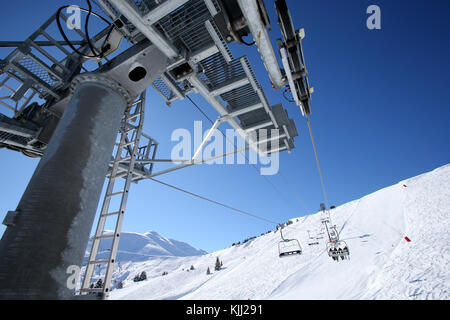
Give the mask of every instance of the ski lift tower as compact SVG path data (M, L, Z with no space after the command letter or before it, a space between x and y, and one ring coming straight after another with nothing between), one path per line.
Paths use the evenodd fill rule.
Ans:
M62 39L55 24L69 20L60 9L23 42L0 42L0 46L13 48L11 53L0 61L0 103L3 108L0 117L0 146L41 159L16 209L8 212L3 222L7 228L0 242L0 299L73 299L75 290L68 285L68 267L81 266L104 182L106 176L108 184L80 294L97 293L105 299L109 294L130 184L198 163L192 159L172 169L155 172L154 165L160 161L154 157L158 143L143 132L146 88L153 87L169 105L193 93L200 93L218 115L212 130L225 121L244 138L250 147L261 155L293 150L297 129L280 102L271 106L246 57L234 57L227 44L233 42L249 45L242 38L252 35L274 89L283 89L288 85L304 116L310 114L309 101L312 90L308 84L301 43L305 32L294 30L285 1L275 1L283 39L277 41L284 71L280 66L267 31L271 24L263 0L97 0L111 24L91 38L76 28L79 40ZM95 290L90 288L93 267L100 264L106 265L104 286ZM107 259L96 258L101 241L111 241L110 254ZM103 229L107 219L115 219L116 226L113 233L105 234ZM119 196L119 209L111 210L111 200ZM118 52L122 40L132 45L126 50ZM99 68L87 70L88 61L97 63ZM269 135L261 137L259 129L269 129ZM115 190L117 181L123 181L122 189Z

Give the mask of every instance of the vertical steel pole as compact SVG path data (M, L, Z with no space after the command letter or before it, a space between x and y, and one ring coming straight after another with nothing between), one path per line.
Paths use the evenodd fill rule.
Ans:
M88 75L80 78L74 90L73 96L45 152L18 205L14 225L7 228L0 242L0 299L72 299L75 291L67 286L68 279L67 268L74 265L81 266L101 192L119 127L129 99L124 89L107 78Z

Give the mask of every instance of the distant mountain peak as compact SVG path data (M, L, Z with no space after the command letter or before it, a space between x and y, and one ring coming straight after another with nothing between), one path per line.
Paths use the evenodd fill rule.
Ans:
M206 254L208 252L193 247L187 243L171 239L167 239L154 230L151 230L143 234L134 232L122 232L118 250L117 261L130 261L134 262L141 261L145 261L153 257L182 257L197 256ZM112 240L108 239L101 242L99 250L99 256L108 255ZM91 248L92 237L89 242L85 257L87 257ZM113 231L105 229L104 234L112 233Z

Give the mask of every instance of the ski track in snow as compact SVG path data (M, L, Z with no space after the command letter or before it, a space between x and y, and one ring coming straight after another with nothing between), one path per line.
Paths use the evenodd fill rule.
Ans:
M120 271L115 270L114 279L124 280L125 288L111 291L111 299L236 299L240 300L255 299L449 299L450 284L449 253L450 238L448 234L450 223L450 164L431 172L409 179L333 209L330 217L340 232L340 238L346 241L350 250L350 260L335 262L325 252L325 239L319 240L320 245L308 246L308 230L317 230L320 226L320 213L291 220L295 222L283 230L286 238L298 238L303 248L303 255L278 259L279 232L272 232L243 244L201 256L169 258L157 257L147 261L124 263ZM133 283L133 276L145 270L149 280ZM223 261L224 267L221 271L214 271L216 257ZM193 264L196 270L185 271ZM168 275L162 277L162 271L168 271ZM411 242L405 241L404 236L410 237ZM206 276L208 266L212 274Z

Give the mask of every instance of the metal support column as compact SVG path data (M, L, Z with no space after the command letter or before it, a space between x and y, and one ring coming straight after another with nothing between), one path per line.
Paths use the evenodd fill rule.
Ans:
M68 279L67 268L74 265L81 266L109 162L118 130L129 99L125 90L109 79L99 76L88 75L80 78L75 88L73 96L46 150L18 205L14 219L9 225L0 242L0 299L71 299L75 292L67 286Z

